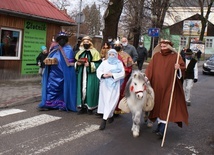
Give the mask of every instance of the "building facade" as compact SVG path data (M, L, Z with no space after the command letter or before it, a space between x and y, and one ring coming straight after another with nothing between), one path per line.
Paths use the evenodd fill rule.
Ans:
M183 47L186 48L190 48L195 52L199 49L201 50L204 56L205 57L214 54L214 26L209 20L205 31L203 42L199 41L199 37L201 29L200 23L201 25L200 14L196 14L192 16L175 23L174 24L169 26L165 26L160 32L159 37L159 39L167 39L171 40L174 44L174 48L177 50L181 50ZM150 48L150 44L153 40L154 39L146 34L144 36L144 43L146 48L148 49Z
M62 30L62 26L75 26L75 21L65 13L59 10L47 0L30 0L32 1L24 0L1 0L0 7L0 71L0 79L4 79L17 78L24 76L33 75L37 74L38 68L36 64L36 57L41 51L40 47L43 45L49 47L54 36Z

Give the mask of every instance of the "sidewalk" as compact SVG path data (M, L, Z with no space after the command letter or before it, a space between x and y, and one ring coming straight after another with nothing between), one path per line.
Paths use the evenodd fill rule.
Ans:
M16 105L24 104L29 103L37 102L41 101L41 86L40 81L41 83L41 77L37 76L39 77L27 78L22 79L10 80L0 81L0 109ZM204 61L202 61L198 63L198 67L200 67L202 66ZM145 63L143 68L143 72L144 70L148 64L149 63Z
M0 81L0 108L5 108L11 106L22 104L37 102L39 102L41 99L41 86L40 81L41 83L41 77L37 76L39 77L27 78L11 80L8 80Z

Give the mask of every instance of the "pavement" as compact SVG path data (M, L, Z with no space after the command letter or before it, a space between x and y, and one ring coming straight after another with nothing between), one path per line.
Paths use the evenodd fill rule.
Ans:
M0 80L0 109L6 108L18 105L30 103L39 102L41 101L41 90L42 86L40 82L41 82L41 78L38 74L38 77L25 78L17 79L4 80ZM198 63L198 67L202 66L202 65L204 61L202 61ZM145 69L148 64L149 63L144 63L143 70Z
M42 87L40 83L41 82L41 78L39 75L38 77L34 77L17 79L4 80L0 81L0 109L5 108L17 105L29 103L37 102L41 101L41 87Z

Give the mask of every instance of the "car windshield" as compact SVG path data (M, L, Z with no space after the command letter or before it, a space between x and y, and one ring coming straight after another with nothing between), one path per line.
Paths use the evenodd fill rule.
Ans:
M211 61L214 61L214 56L213 54L210 58Z

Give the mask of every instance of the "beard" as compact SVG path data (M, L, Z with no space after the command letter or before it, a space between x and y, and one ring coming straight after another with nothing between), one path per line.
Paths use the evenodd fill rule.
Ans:
M161 52L161 54L165 56L171 54L172 51L169 49L162 49Z

